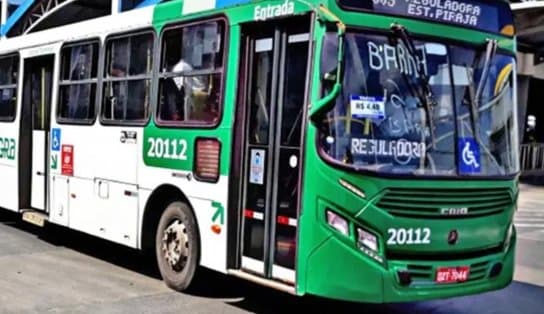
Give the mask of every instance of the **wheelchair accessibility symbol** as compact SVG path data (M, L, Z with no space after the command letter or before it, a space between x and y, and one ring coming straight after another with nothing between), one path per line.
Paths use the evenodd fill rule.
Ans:
M479 146L473 138L460 138L458 144L458 150L460 154L459 162L460 172L463 173L479 173L481 169L480 158L480 153Z
M52 132L51 146L51 150L54 151L60 151L61 141L61 130L58 128L53 128L51 134Z

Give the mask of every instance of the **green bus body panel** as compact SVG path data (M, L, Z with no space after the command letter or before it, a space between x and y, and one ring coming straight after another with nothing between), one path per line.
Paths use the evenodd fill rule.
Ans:
M448 297L483 292L502 288L512 281L515 251L515 232L508 250L482 256L454 258L458 254L490 249L503 243L513 216L517 194L517 180L437 179L392 179L347 172L326 163L319 157L316 144L317 130L311 123L307 123L304 149L301 212L299 219L296 283L296 292L300 295L307 293L346 300L373 302L398 302ZM221 175L229 175L232 149L232 135L237 98L241 24L253 21L255 6L265 3L281 4L286 1L260 1L215 11L211 10L182 16L182 1L171 1L157 6L154 15L154 25L158 34L165 25L220 15L225 16L229 22L225 89L221 122L215 129L164 128L151 122L144 132L145 142L143 153L145 164L152 167L193 171L194 140L198 137L218 138L221 143ZM493 188L502 189L513 200L513 204L499 213L477 218L420 218L396 217L375 205L386 190L392 188L410 188L414 189L439 188L444 190L464 188ZM515 39L452 26L388 16L343 11L332 1L293 1L296 15L317 10L320 3L326 6L348 26L388 30L392 22L402 23L413 34L433 37L437 40L452 40L472 45L481 45L488 38L498 39L500 48L515 52ZM499 275L492 279L485 278L464 283L439 286L432 283L434 271L441 266L482 265L477 271L488 275L491 265L501 261L503 268ZM399 256L412 255L417 258L398 260L385 258L385 245L390 227L397 228L430 228L430 244L391 246L387 250ZM176 140L185 139L188 143L186 160L166 160L147 156L151 138ZM313 35L314 47L310 105L320 100L319 61L321 43L325 30L323 24L316 22ZM410 264L428 267L431 284L412 287L400 287L395 271L406 268ZM382 264L357 248L355 225L364 227L378 235ZM347 238L326 225L325 208L332 209L350 221L350 233ZM339 184L341 178L365 192L366 198L362 199ZM452 246L447 243L448 232L455 229L459 234L459 242ZM440 262L424 260L424 254L442 255L446 258ZM418 195L405 198L408 205ZM457 199L455 206L460 207Z
M230 154L232 150L232 138L233 120L237 96L238 82L238 71L240 55L240 22L253 20L255 6L245 6L232 8L221 12L204 11L182 17L182 2L173 1L157 6L154 15L154 26L158 34L166 26L187 22L213 16L226 16L229 24L226 33L225 40L228 45L226 52L227 56L225 68L226 78L224 82L224 89L222 115L219 125L215 128L196 128L180 127L176 128L159 126L153 121L144 129L144 139L143 153L145 165L149 166L187 171L193 171L195 141L197 137L216 138L221 142L221 154L220 175L228 175L230 170ZM150 157L151 138L171 141L187 140L187 158L183 160L175 160L163 158ZM295 14L308 11L309 7L304 3L295 2Z
M514 196L515 190L514 181L494 181L392 180L345 173L327 166L317 155L315 148L315 129L310 126L307 143L307 157L305 161L306 174L304 179L303 212L300 218L300 234L298 268L298 288L303 291L319 295L354 301L380 302L406 301L420 299L439 298L464 294L469 291L480 292L502 287L511 280L513 269L513 252L506 257L500 253L494 260L487 256L475 260L469 259L456 260L455 255L468 251L481 250L500 245L505 238L509 224L512 220L514 207L507 208L500 214L478 218L412 219L392 216L372 204L373 196L378 195L385 189L393 187L434 188L439 187L444 190L457 188L508 188ZM349 238L341 235L326 224L325 209L331 209L347 218L350 222L378 234L380 246L379 251L383 253L388 234L387 228L429 228L431 232L431 244L425 244L387 247L399 255L408 254L437 253L456 261L430 262L415 260L404 260L396 266L401 270L408 264L440 266L452 266L474 264L484 261L500 261L504 263L501 276L489 282L472 282L444 287L429 286L428 288L401 288L396 284L394 261L387 261L382 265L360 251L356 245L356 231L351 226ZM367 196L368 202L343 188L338 182L340 178L361 189ZM459 243L453 247L447 243L448 232L455 229L459 232Z
M144 135L145 142L143 146L144 150L144 162L146 166L150 166L169 169L187 171L193 171L194 167L194 154L197 138L204 138L215 139L219 141L221 145L220 166L220 175L227 175L229 171L229 167L231 138L228 134L231 130L227 128L219 128L212 132L209 131L203 132L197 129L192 129L181 131L174 129L160 128L153 123L149 126L145 128ZM165 150L171 155L179 155L183 149L186 157L182 158L176 156L172 156L172 158L158 157L152 154L150 150L152 147L152 141L157 139L170 144L163 145ZM168 150L165 148L174 145L169 143L179 143L179 141L187 141L181 148L179 144L176 150Z

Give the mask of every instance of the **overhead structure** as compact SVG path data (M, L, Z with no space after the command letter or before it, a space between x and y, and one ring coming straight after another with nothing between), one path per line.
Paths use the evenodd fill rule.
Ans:
M14 37L49 28L73 23L97 17L116 13L155 4L163 1L161 0L2 0L1 37Z
M523 2L512 3L511 6L514 12L514 17L516 26L518 43L518 48L521 53L530 54L532 58L534 55L534 66L543 63L544 59L544 1L525 1Z
M544 110L541 105L541 100L544 94L544 1L512 1L511 6L513 10L518 43L517 65L517 75L520 132L522 145L521 150L521 162L522 178L540 181L544 180Z

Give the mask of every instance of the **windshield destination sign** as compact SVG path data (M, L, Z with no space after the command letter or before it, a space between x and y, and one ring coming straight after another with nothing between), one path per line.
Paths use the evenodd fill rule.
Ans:
M511 16L509 17L509 10L500 3L496 3L492 4L488 2L473 0L464 1L458 0L338 0L343 9L373 11L376 13L382 13L428 20L440 23L447 23L494 32L500 32L503 27L511 24Z

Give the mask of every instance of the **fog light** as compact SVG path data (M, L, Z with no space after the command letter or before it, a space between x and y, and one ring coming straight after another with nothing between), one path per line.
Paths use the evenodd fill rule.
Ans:
M492 278L496 277L501 274L502 268L502 263L495 263L497 264L493 265L492 269L491 269L489 277Z
M339 232L346 236L348 236L349 232L348 221L339 215L329 210L327 210L326 215L327 215L326 219L328 224Z
M373 251L377 252L378 250L378 246L377 237L371 233L363 229L359 228L357 228L358 236L358 241L359 245L362 245Z
M397 271L398 278L401 285L406 286L410 285L412 281L411 278L411 276L409 272L405 270L399 270L401 271Z

